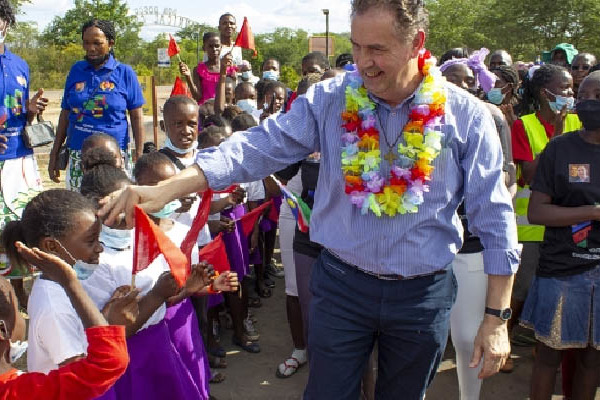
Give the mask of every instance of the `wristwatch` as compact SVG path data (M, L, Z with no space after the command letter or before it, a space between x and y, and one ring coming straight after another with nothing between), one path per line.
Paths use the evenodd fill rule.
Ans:
M512 314L512 310L511 308L507 308L500 310L487 307L485 309L485 313L488 314L495 316L499 318L503 321L507 321L511 318Z

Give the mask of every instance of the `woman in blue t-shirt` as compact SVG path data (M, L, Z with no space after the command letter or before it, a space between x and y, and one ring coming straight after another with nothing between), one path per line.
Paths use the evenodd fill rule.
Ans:
M128 151L129 140L127 114L129 112L135 145L134 161L143 153L143 138L142 107L144 100L141 88L136 75L131 66L117 62L112 51L115 41L115 30L111 21L93 19L82 27L83 47L86 53L85 59L74 64L66 80L56 137L50 156L48 171L51 179L58 183L60 174L57 162L61 146L65 143L69 151L69 161L66 173L67 188L78 190L82 175L80 160L82 142L88 137L96 133L104 133L115 137L121 147L125 167L129 168L130 163Z
M15 22L15 17L11 6L8 0L0 0L0 230L3 230L6 223L19 219L26 204L42 189L41 181L33 151L25 146L22 135L25 125L31 122L37 114L43 112L48 100L42 98L43 90L41 90L29 101L29 68L26 62L16 55L12 53L4 43L9 29ZM27 300L23 286L22 276L28 271L9 263L4 250L0 248L0 274L5 275L12 281L21 306L26 306Z

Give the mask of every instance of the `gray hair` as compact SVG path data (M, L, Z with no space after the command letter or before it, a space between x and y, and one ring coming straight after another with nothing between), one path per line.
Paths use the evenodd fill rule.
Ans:
M396 23L396 27L399 33L404 34L414 34L420 29L427 31L429 23L428 13L424 6L424 0L352 0L351 9L351 17L362 14L374 8L380 8L389 10L395 17Z

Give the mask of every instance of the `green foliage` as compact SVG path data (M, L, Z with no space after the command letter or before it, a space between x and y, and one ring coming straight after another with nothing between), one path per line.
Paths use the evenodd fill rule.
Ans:
M556 44L564 42L572 43L578 50L600 54L600 2L596 0L564 0L560 2L549 0L539 0L527 2L520 0L479 0L474 2L466 0L427 0L427 7L430 13L430 29L427 47L438 55L453 47L467 47L475 49L485 46L491 50L502 48L510 52L515 60L533 61L543 51L552 49Z
M115 54L122 59L132 55L140 41L139 33L141 25L139 24L134 16L128 15L128 6L124 1L118 0L75 0L75 7L67 11L63 17L55 17L48 27L44 31L42 39L45 44L51 44L59 46L63 46L73 43L81 44L81 27L88 21L93 18L111 20L115 26L116 34Z

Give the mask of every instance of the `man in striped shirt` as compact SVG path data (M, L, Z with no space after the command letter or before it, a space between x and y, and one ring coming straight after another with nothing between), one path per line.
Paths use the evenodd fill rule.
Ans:
M513 277L519 262L515 220L510 197L503 184L501 148L492 118L484 105L466 92L450 84L444 84L447 95L441 152L433 163L432 181L418 212L390 218L361 213L345 193L345 182L340 163L343 129L340 115L345 109L345 90L349 83L347 74L316 84L296 100L288 113L267 119L258 127L234 136L219 146L199 153L195 166L155 187L130 187L108 199L102 213L112 219L124 210L130 222L132 206L136 204L149 211L155 211L172 199L210 187L218 189L233 183L261 179L317 151L323 154L310 228L311 239L325 247L312 272L309 341L310 375L304 399L357 399L360 388L360 378L375 342L379 345L379 374L375 396L384 399L422 399L442 356L447 335L449 314L456 295L456 283L450 266L462 242L462 227L455 211L464 198L471 229L483 242L485 270L488 275L486 313L476 338L472 368L483 362L480 379L497 372L510 350L506 328ZM402 143L402 129L409 118L409 108L423 77L419 72L418 56L424 45L428 21L422 0L352 0L351 36L354 60L376 112L381 155L392 152L397 156L396 143ZM389 160L381 157L381 171L390 171Z

